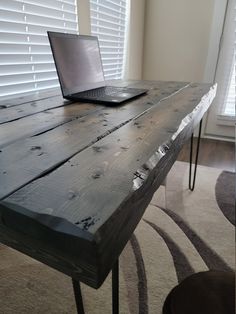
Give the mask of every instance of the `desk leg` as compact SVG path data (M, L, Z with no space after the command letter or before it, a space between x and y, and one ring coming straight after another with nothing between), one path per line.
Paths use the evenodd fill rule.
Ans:
M118 314L119 312L119 261L118 259L114 266L112 270L112 313L114 314Z
M190 159L189 176L189 188L192 192L194 190L195 184L196 174L198 162L199 149L200 145L201 133L202 125L202 121L201 119L199 126L199 132L197 142L197 148L196 152L195 161L194 169L193 180L192 177L192 168L193 150L193 134L191 135L190 148Z
M119 261L117 260L112 270L112 314L119 314ZM72 279L73 286L76 304L78 314L84 314L83 300L82 297L80 285L79 281Z
M78 314L84 314L83 300L82 297L80 285L80 282L73 279L72 280L73 286L75 298L76 303L77 311Z

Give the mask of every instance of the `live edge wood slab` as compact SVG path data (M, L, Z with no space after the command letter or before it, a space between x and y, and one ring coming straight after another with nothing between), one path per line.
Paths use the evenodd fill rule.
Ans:
M115 84L119 86L146 88L150 91L144 96L117 107L113 107L84 103L72 103L64 101L58 92L46 94L40 99L36 97L32 101L28 98L0 104L0 241L96 289L102 284L130 237L141 218L154 193L165 178L183 145L189 138L213 100L217 85L176 82L123 81Z

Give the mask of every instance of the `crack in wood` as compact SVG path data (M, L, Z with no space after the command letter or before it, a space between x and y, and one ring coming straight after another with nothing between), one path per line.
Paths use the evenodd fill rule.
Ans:
M25 115L21 115L18 117L6 119L5 121L0 122L0 125L6 124L7 123L16 121L21 119L24 118L28 117L33 116L39 113L54 114L50 111L56 109L63 107L67 105L72 104L72 102L71 102L67 104L64 104L64 103L58 106L53 107L45 110L41 110L31 113L29 113ZM18 109L15 110L19 113L26 112L27 112L26 110ZM3 105L3 107L1 104L0 109L8 109L8 107ZM37 106L36 104L34 105L31 104L31 106L35 107Z
M2 200L8 197L22 188L27 185L38 179L45 177L49 175L55 171L71 159L71 158L85 150L89 148L94 144L101 140L110 134L121 128L131 122L136 120L142 116L146 114L151 110L154 108L150 107L133 117L113 127L109 130L108 130L90 142L82 148L72 154L66 158L55 164L51 167L44 171L42 173L30 180L26 183L15 189L6 195L5 194L3 198L0 198L0 200ZM31 137L35 137L45 133L58 127L65 124L77 119L83 118L91 113L90 111L82 116L80 116L74 117L70 119L51 128L40 132ZM187 84L170 94L166 97L164 97L155 102L154 105L157 105L167 99L187 88L190 84ZM98 179L103 174L101 173L95 173L93 176L94 179ZM101 107L94 111L94 113L101 111L101 108ZM133 122L138 124L138 127L141 127L138 122ZM119 110L124 109L126 108L120 108L121 109ZM103 111L105 109L103 108L102 108ZM97 114L101 114L101 112L100 113Z
M0 106L4 106L4 108L13 108L19 106L23 104L26 104L39 101L44 100L51 98L59 97L62 98L61 95L61 93L56 93L54 94L49 96L43 97L43 96L39 98L32 101L32 97L33 96L28 96L31 98L30 100L26 100L25 102L24 98L26 97L17 97L19 98L16 98L21 100L23 101L15 104L12 104L12 100L9 100L9 102L6 102L6 105L0 105ZM0 102L4 102L6 101L2 101Z
M32 151L36 150L40 150L41 148L41 146L33 146L29 149Z

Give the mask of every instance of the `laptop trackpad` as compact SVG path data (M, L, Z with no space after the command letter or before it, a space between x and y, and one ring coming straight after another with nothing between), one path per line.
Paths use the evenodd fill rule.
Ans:
M114 96L119 97L126 98L131 96L131 94L129 93L124 93L126 92L123 93L119 93Z

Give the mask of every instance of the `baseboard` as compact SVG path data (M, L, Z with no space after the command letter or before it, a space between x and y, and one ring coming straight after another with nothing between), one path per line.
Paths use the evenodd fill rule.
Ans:
M201 136L203 138L217 140L225 141L229 142L233 142L233 143L235 142L235 138L230 137L218 136L206 134L205 134Z

